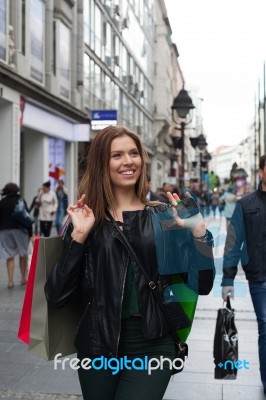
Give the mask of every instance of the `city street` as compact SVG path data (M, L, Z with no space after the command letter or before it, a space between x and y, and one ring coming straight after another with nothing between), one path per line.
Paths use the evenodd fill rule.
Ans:
M237 277L235 299L232 303L236 313L236 321L239 337L239 359L249 361L250 370L239 370L237 380L214 380L213 347L213 341L217 311L222 305L221 294L221 259L225 235L225 218L206 217L208 228L212 231L215 241L215 253L217 272L214 288L210 295L200 297L192 331L188 340L189 350L189 357L183 372L174 376L171 380L163 400L227 400L231 399L244 400L251 398L255 400L260 400L264 399L259 373L257 338L257 325L246 282L243 273L239 273ZM59 369L55 371L52 362L43 361L29 354L25 345L16 338L25 287L19 285L20 279L17 264L16 271L15 288L11 290L7 289L7 277L5 263L2 259L0 265L0 343L1 353L0 376L0 399L20 399L27 400L31 399L44 400L82 399L78 381L77 373L69 368L63 371Z

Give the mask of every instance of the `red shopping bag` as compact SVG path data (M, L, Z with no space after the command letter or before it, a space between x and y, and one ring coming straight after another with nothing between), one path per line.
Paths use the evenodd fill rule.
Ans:
M39 241L39 237L35 237L34 244L33 252L31 262L29 273L28 280L25 292L24 300L21 315L19 327L18 332L18 338L25 343L29 345L30 337L30 326L31 316L32 304L34 284L36 267L38 253Z

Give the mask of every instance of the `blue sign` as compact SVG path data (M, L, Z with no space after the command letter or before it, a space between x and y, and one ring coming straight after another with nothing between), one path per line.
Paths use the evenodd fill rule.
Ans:
M115 120L116 122L117 118L117 110L93 110L91 116L91 120L99 120L103 121L108 120L108 121Z

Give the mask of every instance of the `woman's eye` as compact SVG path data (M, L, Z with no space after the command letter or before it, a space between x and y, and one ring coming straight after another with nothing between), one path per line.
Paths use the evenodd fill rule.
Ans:
M139 152L135 151L137 152L134 152L130 155L135 156L139 156Z

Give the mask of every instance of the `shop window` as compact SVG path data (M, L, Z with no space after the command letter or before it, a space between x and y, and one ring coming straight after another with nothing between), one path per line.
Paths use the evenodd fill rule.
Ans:
M53 67L54 73L58 80L58 87L59 95L67 99L70 99L70 91L71 87L70 72L71 65L70 50L71 32L69 28L60 20L54 20L54 30L53 59Z
M5 62L8 62L8 4L8 0L1 0L0 5L0 59Z
M90 2L88 1L84 1L84 8L83 12L84 24L84 42L88 45L90 45Z

